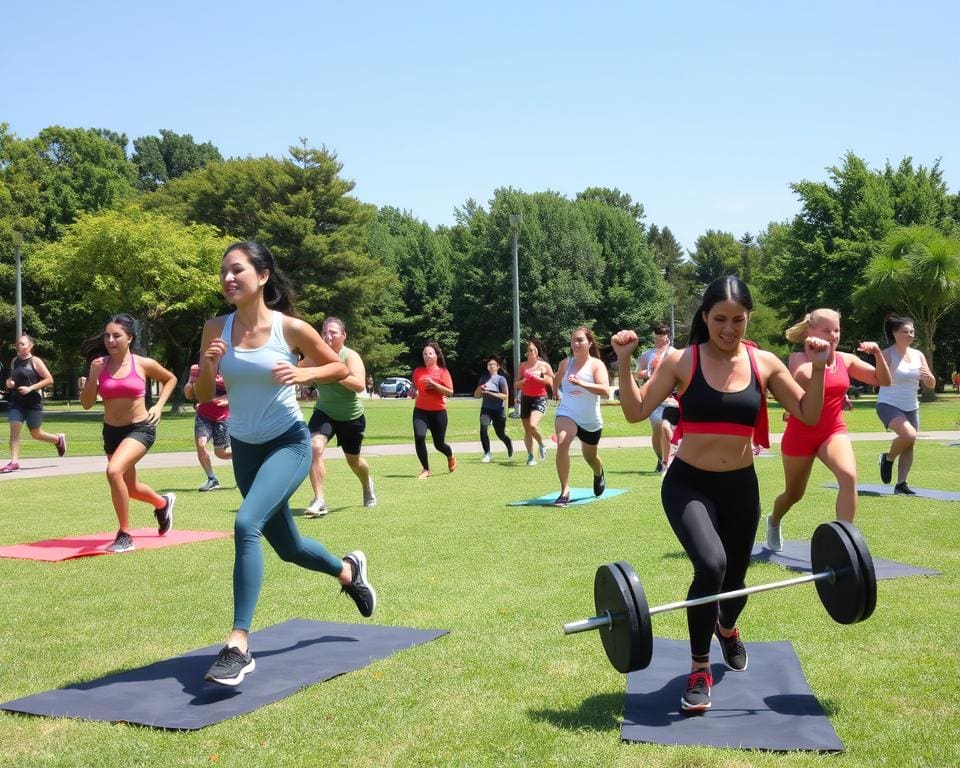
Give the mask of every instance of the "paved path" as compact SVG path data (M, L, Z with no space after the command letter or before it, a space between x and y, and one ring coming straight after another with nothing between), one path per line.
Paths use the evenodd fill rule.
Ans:
M106 465L105 456L66 457L62 459L56 457L21 459L21 471L0 475L0 482L13 479L21 479L103 472ZM156 468L199 467L195 452L148 453L138 464L139 469ZM414 447L412 442L401 444L363 446L363 455L369 457L405 455L414 455ZM650 438L646 436L602 438L601 449L650 447ZM960 443L960 431L931 431L920 433L919 439L925 440ZM849 433L852 441L889 441L892 437L890 432L872 432L868 433ZM474 441L450 443L456 454L481 454L479 440ZM344 456L338 447L326 449L325 458L340 459ZM772 444L779 444L782 434L770 435ZM211 456L214 465L221 465L230 463ZM524 451L521 440L515 438L514 442L520 452Z

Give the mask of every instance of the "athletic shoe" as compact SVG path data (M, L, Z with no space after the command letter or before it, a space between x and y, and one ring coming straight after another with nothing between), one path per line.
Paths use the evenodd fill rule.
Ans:
M545 444L539 444L539 456L541 461L546 460L547 452L547 448Z
M67 443L65 434L61 433L57 436L56 448L59 457L63 457L65 455L67 448Z
M248 673L254 671L256 666L255 661L249 650L245 653L233 646L225 646L218 655L217 659L205 675L205 680L222 685L231 686L236 686L240 684Z
M570 501L569 495L565 494L561 494L552 504L552 506L559 507L565 507Z
M343 559L351 565L353 574L350 585L341 587L341 591L349 595L353 600L362 616L368 618L373 614L376 606L376 591L367 581L367 560L365 554L361 551L357 550L346 555Z
M483 455L482 459L482 463L491 463L492 461L492 457L491 453L488 452Z
M892 477L892 473L894 462L888 459L886 453L881 453L878 458L881 479L884 484L890 484Z
M173 513L176 497L172 492L165 494L161 494L161 498L165 498L166 502L164 507L160 509L156 509L154 513L158 523L158 533L162 536L169 532L173 524Z
M746 670L748 662L747 653L745 647L741 641L738 628L734 628L733 635L728 638L720 634L719 623L715 627L714 633L719 642L725 664L730 669L734 671L742 671Z
M512 441L508 444L507 449L507 455L508 459L512 459L514 452Z
M432 476L432 472L428 469L423 469L417 476L416 480L423 480L427 479Z
M0 473L9 473L15 471L19 471L20 467L19 463L11 461L0 469Z
M377 498L375 494L374 485L372 479L368 479L368 487L364 489L363 496L363 507L368 508L375 507L377 503Z
M537 463L535 459L534 458L533 454L529 453L526 461L526 465L529 466L535 466Z
M304 517L309 518L317 518L322 517L328 514L328 509L323 499L315 496L306 508L304 512Z
M662 462L658 460L655 467L655 471L658 475L664 471L664 466Z
M911 489L905 481L898 483L894 486L894 495L916 495L916 492Z
M206 492L220 488L220 484L217 478L211 477L202 485L197 490L201 492Z
M457 467L457 460L455 456L448 457L448 469L451 473L455 471Z
M595 496L598 497L602 495L606 488L605 477L605 473L602 468L599 476L594 476L593 483L593 491Z
M122 530L118 532L114 541L107 549L108 552L119 553L134 550L135 548L132 538L129 533Z
M713 680L711 671L707 669L701 669L693 672L689 675L685 692L681 699L681 710L685 712L704 712L712 706L710 697Z
M781 552L783 548L783 542L782 538L781 527L772 523L772 516L768 516L766 520L766 548L773 552Z

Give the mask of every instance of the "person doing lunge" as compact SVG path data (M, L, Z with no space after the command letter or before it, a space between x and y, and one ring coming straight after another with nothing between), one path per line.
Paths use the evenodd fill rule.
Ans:
M176 495L172 493L159 494L137 477L136 465L146 454L155 442L163 408L176 386L177 380L174 374L152 359L133 354L133 348L137 337L135 320L128 314L115 314L107 320L102 334L87 340L82 348L89 362L89 372L80 395L81 406L87 411L96 403L98 393L104 408L102 433L104 450L108 460L106 472L119 529L114 541L107 549L112 552L124 552L134 549L134 543L129 531L129 499L145 502L153 506L160 536L167 534L172 527ZM155 403L148 410L145 403L146 377L161 383L161 390Z
M288 501L309 473L311 461L310 435L296 396L297 385L319 379L338 379L348 376L348 368L310 325L296 318L292 288L267 247L252 241L229 245L221 261L220 278L222 293L235 310L206 322L201 343L201 371L194 390L200 403L215 398L215 375L220 369L230 396L229 427L233 451L232 461L237 485L243 499L235 517L233 585L234 606L232 627L224 646L204 678L219 685L236 686L257 666L249 647L249 633L263 580L265 560L260 536L264 536L282 560L334 577L355 603L362 616L370 617L376 606L376 592L367 580L367 558L359 549L341 558L330 553L320 542L300 535ZM298 367L300 355L310 358L315 367Z
M784 474L784 489L776 498L772 512L766 519L766 548L779 553L783 548L781 523L784 516L804 495L815 458L819 458L835 476L838 486L835 508L837 519L853 523L857 503L856 480L856 460L843 415L851 378L872 386L890 384L890 371L876 342L860 342L858 351L873 356L877 363L876 368L853 354L836 350L840 339L840 314L833 310L820 308L813 311L787 330L785 336L790 342L801 343L808 337L820 338L831 345L824 376L824 403L817 425L809 426L792 416L787 416L787 425L781 441L781 451ZM812 377L812 363L808 351L792 353L788 361L789 370L800 385L806 388Z
M753 441L766 448L769 444L765 394L768 389L792 416L812 425L818 421L823 400L824 369L830 346L821 339L807 338L804 344L812 359L812 375L806 391L792 378L786 366L774 355L745 344L743 340L753 304L748 287L736 277L728 276L711 282L691 323L690 346L665 358L642 389L638 388L629 370L638 339L634 330L622 330L612 337L621 384L621 407L628 422L643 420L674 388L678 389L683 440L663 479L661 498L668 521L692 563L694 575L686 597L695 598L743 588L760 517L759 489L754 466ZM737 623L747 601L744 596L687 608L687 620L692 663L680 707L687 713L703 712L710 707L713 678L710 665L711 638L717 635L726 667L736 671L746 670L748 660Z

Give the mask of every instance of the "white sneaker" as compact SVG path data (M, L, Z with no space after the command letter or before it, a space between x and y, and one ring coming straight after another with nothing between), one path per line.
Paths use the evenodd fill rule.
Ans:
M377 503L377 498L375 494L373 482L371 478L368 482L368 488L364 490L363 497L363 507L368 508L375 507Z
M309 518L317 518L322 517L328 514L328 509L323 499L315 497L307 507L304 512L304 517Z
M482 459L482 463L491 463L492 461L492 457L491 453L488 452L483 455Z
M547 448L545 444L541 444L539 447L539 452L540 460L542 461L546 460L547 452Z
M526 461L526 465L529 466L535 466L537 463L532 454L528 454L528 457Z
M783 549L783 543L781 529L779 525L773 525L769 515L766 520L766 548L771 551L780 553Z

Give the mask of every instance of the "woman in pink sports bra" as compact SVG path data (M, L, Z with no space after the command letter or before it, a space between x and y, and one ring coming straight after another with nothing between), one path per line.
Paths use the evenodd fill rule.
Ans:
M790 327L784 334L789 341L800 344L808 336L822 339L830 344L831 350L825 367L823 408L817 424L809 426L790 416L781 444L785 489L775 500L772 513L766 520L766 548L778 552L783 548L781 522L786 513L804 496L815 458L819 458L836 477L839 488L835 505L837 519L853 522L856 510L856 460L842 415L850 380L855 379L872 386L887 386L890 381L890 371L876 342L861 342L857 350L873 356L877 364L875 368L855 355L837 350L840 337L840 314L833 310L820 308L808 313L803 320ZM806 389L812 374L810 356L805 352L797 352L790 355L788 366L796 381Z
M135 319L125 314L116 314L107 319L103 333L86 341L81 349L90 363L89 373L79 397L83 409L89 409L96 403L98 392L104 408L103 440L108 462L106 473L119 526L115 540L108 549L112 552L125 552L135 548L129 529L129 503L131 498L148 503L153 507L160 535L164 535L172 528L175 493L159 494L137 478L136 465L154 443L163 408L176 386L177 380L174 374L152 359L132 354L132 348L136 339ZM148 410L145 403L146 377L161 383L161 391L155 403Z

